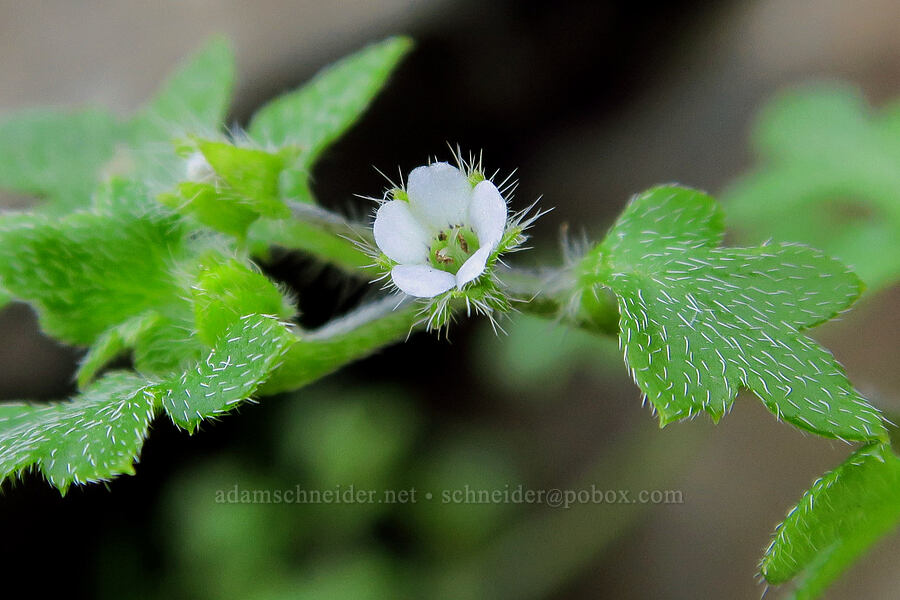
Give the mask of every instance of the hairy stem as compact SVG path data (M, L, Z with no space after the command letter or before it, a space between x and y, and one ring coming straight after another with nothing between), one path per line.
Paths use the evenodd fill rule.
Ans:
M519 269L497 266L496 274L507 291L519 301L515 306L523 312L549 318L557 318L570 325L609 335L616 335L618 331L618 309L613 296L602 291L587 297L571 292L575 287L575 279L570 270L562 268Z
M422 322L414 303L391 296L379 299L364 305L314 331L300 334L298 342L293 345L286 355L282 364L260 390L262 396L298 389L340 368L349 362L363 358L384 347L405 339Z

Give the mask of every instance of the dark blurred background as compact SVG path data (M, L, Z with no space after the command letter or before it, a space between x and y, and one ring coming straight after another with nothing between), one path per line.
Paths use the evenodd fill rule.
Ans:
M72 491L64 498L33 476L0 494L1 574L42 592L75 597L242 597L295 598L438 597L480 597L537 598L759 598L755 568L774 526L816 476L839 463L850 448L779 425L758 401L744 395L717 428L703 418L658 431L612 346L532 323L513 328L507 345L476 321L453 328L450 345L423 334L293 396L269 398L188 436L160 418L144 448L137 476ZM147 98L175 63L213 33L225 33L235 43L239 71L232 121L239 125L264 101L307 80L316 70L372 41L397 33L410 34L418 46L362 121L325 155L315 172L315 190L324 204L360 217L371 210L353 194L378 195L385 183L375 169L407 172L433 155L448 159L447 142L479 151L489 170L518 171L517 209L543 195L542 206L557 207L534 228L536 251L519 261L558 260L559 227L597 239L631 194L659 182L675 181L716 192L752 164L746 137L755 112L778 88L814 79L835 78L859 85L875 106L900 94L900 4L892 0L771 0L751 2L405 1L170 0L151 3L59 0L29 3L4 0L0 2L0 110L94 103L128 114ZM588 506L566 511L524 506L274 507L216 506L212 491L237 484L281 487L346 485L438 489L460 485L679 489L686 501L672 506ZM817 332L863 391L884 408L898 409L899 290L892 289ZM0 313L0 399L52 399L73 392L72 372L80 353L40 336L28 307L14 304ZM306 323L320 322L350 307L360 287L295 258L268 267L297 289ZM830 592L829 598L893 598L900 587L900 538L883 543ZM28 199L2 196L4 206L27 207ZM510 345L530 346L516 355Z

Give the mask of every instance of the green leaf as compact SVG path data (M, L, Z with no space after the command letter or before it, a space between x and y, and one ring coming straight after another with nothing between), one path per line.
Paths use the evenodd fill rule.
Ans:
M75 377L80 388L85 388L108 363L122 354L127 350L135 347L141 338L142 334L156 325L161 316L153 311L134 317L108 330L99 336L82 360Z
M822 249L851 266L873 291L900 281L900 130L896 106L875 114L856 89L841 85L830 84L805 87L780 96L762 111L754 132L754 143L759 165L726 191L724 198L730 219L743 240L754 242L768 239L805 242Z
M263 216L281 218L291 215L290 211L280 197L279 186L279 179L285 163L282 156L255 149L241 148L222 142L200 141L199 149L215 171L242 199L243 204Z
M120 211L105 214L79 212L60 218L37 215L13 215L0 222L0 280L13 295L34 305L45 330L64 341L76 344L89 344L108 329L161 304L168 304L181 293L173 272L179 259L186 255L185 234L180 223L170 216L139 212L135 213ZM139 194L139 187L123 186L117 189L121 194ZM144 201L139 195L131 199L138 205Z
M151 325L139 331L134 343L133 358L135 368L138 372L148 375L166 375L183 370L199 360L206 348L195 333L195 326L190 303L179 298L157 310L151 311L154 317Z
M411 47L411 40L403 37L392 37L364 49L337 62L319 73L305 86L279 97L259 110L251 121L248 130L250 137L262 145L271 147L296 146L302 150L302 164L308 167L312 165L320 153L358 119L381 88L394 68Z
M192 290L197 331L200 339L211 346L227 332L242 316L250 314L260 314L272 316L282 320L288 320L294 316L295 310L290 302L269 279L236 261L232 260L224 264L217 264L201 272Z
M896 528L900 520L900 460L887 445L869 445L856 451L840 466L816 481L779 526L761 564L761 573L769 583L780 584L799 576L792 598L796 600L809 600L816 598L858 558L878 540Z
M565 388L574 374L588 371L589 365L593 372L604 368L603 376L617 374L621 355L613 337L597 335L585 329L570 327L557 321L521 313L503 325L507 335L497 336L492 327L482 326L474 346L476 350L470 354L472 367L484 381L509 391L511 397L521 400L528 400L530 396L539 395L554 403L561 390ZM533 341L540 340L540 345Z
M112 157L115 144L120 134L120 126L112 115L105 111L96 110L66 111L40 109L24 111L10 115L0 122L0 187L20 193L36 195L49 200L51 209L66 210L86 206L103 166Z
M231 100L235 76L235 63L233 51L230 44L225 38L215 37L194 54L186 59L167 79L156 94L135 117L134 124L142 141L148 138L167 141L175 139L187 132L206 133L219 130L223 126Z
M729 411L740 387L751 389L777 417L819 435L850 440L877 440L887 435L879 413L854 389L833 356L800 331L829 319L850 305L862 291L858 279L841 264L807 247L782 244L755 248L717 248L722 234L721 212L713 199L692 189L660 186L635 197L601 245L587 254L579 268L580 285L585 294L596 293L605 285L617 296L620 315L620 343L633 378L659 414L661 425L706 411L716 420Z
M223 37L213 39L187 60L168 78L159 91L131 121L127 138L128 146L121 157L124 173L134 178L153 183L154 189L165 190L184 178L184 160L176 154L174 142L192 135L210 137L221 131L230 105L235 76L235 61L230 44Z
M113 373L99 381L70 401L38 405L15 403L0 404L0 482L33 466L41 470L49 482L64 493L72 483L80 484L107 480L117 475L135 473L133 467L155 413L156 400L153 391L142 378L122 373Z
M242 204L241 198L225 187L207 183L185 182L178 185L178 194L162 194L157 198L160 202L182 214L192 216L205 226L240 239L244 239L251 224L259 218L259 213Z
M280 363L296 338L274 318L261 315L246 315L238 320L218 341L206 359L180 376L164 384L165 395L162 399L163 406L174 422L181 427L193 432L203 419L213 418L231 410L251 397L257 389Z

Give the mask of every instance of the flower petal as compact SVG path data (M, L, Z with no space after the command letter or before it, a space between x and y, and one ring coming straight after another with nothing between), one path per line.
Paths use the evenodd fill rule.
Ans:
M443 161L414 169L408 177L407 188L411 210L419 219L438 229L443 229L453 225L459 225L465 222L468 208L472 198L472 187L465 175L456 168Z
M400 290L411 296L426 298L436 296L453 288L456 283L456 277L450 273L425 265L396 265L391 272L391 276L394 283Z
M407 203L399 200L394 200L385 203L378 209L373 227L375 241L380 250L390 258L400 263L422 263L427 261L428 253L428 236L421 224L413 216Z
M484 273L487 261L492 251L491 246L482 246L461 266L456 275L456 285L458 289L462 289L465 284L477 278Z
M480 246L495 248L501 239L506 225L507 213L507 205L496 186L488 180L484 180L476 185L473 192L473 198L469 208L469 221L478 237Z

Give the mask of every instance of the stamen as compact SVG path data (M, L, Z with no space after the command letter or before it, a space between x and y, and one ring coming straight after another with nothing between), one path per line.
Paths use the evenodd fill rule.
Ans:
M454 258L447 255L447 247L442 248L435 253L435 259L439 262L443 264L449 264L454 262Z
M457 231L457 240L461 249L468 254L469 252L469 248L467 243L461 231Z

